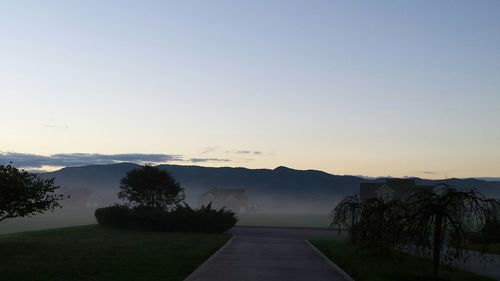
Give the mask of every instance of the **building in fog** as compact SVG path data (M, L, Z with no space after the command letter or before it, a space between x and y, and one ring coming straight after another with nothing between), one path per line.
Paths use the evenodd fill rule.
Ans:
M384 199L382 200L389 201L395 199L405 199L410 195L416 190L431 188L431 186L421 185L416 185L415 179L387 179L386 182L374 183L361 183L359 192L361 200L365 200L375 198Z
M235 212L243 213L248 211L249 205L248 195L244 189L224 189L214 188L202 194L200 198L200 205L207 205L211 203L214 208L220 208L225 207Z

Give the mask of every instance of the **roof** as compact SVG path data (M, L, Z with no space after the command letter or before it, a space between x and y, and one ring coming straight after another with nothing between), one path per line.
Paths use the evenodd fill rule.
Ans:
M416 187L416 184L414 179L387 179L386 184L388 186L392 189L398 193L406 192L409 189Z
M360 183L360 198L373 198L377 197L376 195L376 191L383 186L386 186L393 190L398 197L403 196L408 193L415 190L417 188L421 189L430 188L429 186L422 186L416 185L415 179L402 179L390 178L392 179L387 179L385 183L381 182L377 183Z
M372 198L376 197L375 191L380 187L386 183L361 183L360 186L360 198Z
M247 195L245 189L224 189L214 188L202 194L202 196L205 196L209 194L213 195L215 197L219 198L224 199L230 196L232 196L237 199L240 200L248 200Z

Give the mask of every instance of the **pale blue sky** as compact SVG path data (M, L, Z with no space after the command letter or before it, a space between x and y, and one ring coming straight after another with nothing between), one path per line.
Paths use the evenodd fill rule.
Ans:
M189 159L206 159L202 165L219 166L273 167L283 165L299 168L312 168L340 174L350 174L436 177L449 176L500 176L500 1L44 1L12 1L0 1L0 95L2 99L0 151L49 155L61 153L98 153L103 154L148 153L179 155L187 159L176 163L192 163ZM262 153L236 153L243 150L258 151Z

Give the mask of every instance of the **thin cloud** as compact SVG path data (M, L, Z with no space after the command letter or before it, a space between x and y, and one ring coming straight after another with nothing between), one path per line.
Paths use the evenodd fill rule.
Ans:
M69 127L68 125L64 125L62 126L54 124L44 124L45 129L46 128L57 129L68 129Z
M213 147L208 147L204 148L204 149L201 153L201 154L205 154L210 153L216 150L217 150L218 147L216 146L211 146Z
M226 151L226 153L231 153L243 155L247 155L251 154L256 155L260 155L264 154L264 153L260 151L244 150L239 150L237 151Z
M158 154L140 154L136 153L126 154L97 154L79 153L55 154L47 156L33 154L9 152L0 152L0 164L6 164L11 162L16 166L20 167L41 168L45 166L79 166L95 164L110 164L122 162L145 163L163 163L175 161L183 161L182 156L178 155Z
M215 158L192 158L188 160L189 162L196 163L213 162L229 162L233 161L229 159Z

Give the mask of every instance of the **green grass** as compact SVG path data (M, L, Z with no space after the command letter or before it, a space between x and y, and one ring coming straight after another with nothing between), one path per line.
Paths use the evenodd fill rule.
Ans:
M78 225L95 224L94 210L90 208L65 208L51 213L40 214L29 218L17 218L3 221L0 226L0 235L2 234L26 231L31 231L52 228L58 228ZM308 214L285 214L263 213L243 213L237 215L239 219L237 225L242 226L262 226L285 227L311 227L326 228L331 224L331 219L328 213Z
M226 234L202 234L146 232L110 228L94 225L23 233L0 235L0 269L2 281L45 280L84 280L88 281L101 280L111 281L116 280L126 281L135 280L147 281L151 280L174 281L182 280L219 248L231 237Z
M410 255L400 254L396 257L388 258L384 258L369 256L361 254L359 250L343 241L321 240L310 241L331 260L357 281L411 281L436 280L431 277L432 266L430 261L418 258ZM439 280L460 281L490 281L495 280L489 278L447 267L443 267L441 271Z
M59 228L73 226L95 224L96 220L94 214L94 210L90 208L66 208L60 209L54 211L36 215L32 217L24 217L5 220L0 223L0 234L12 233L19 232L40 230L52 228Z

